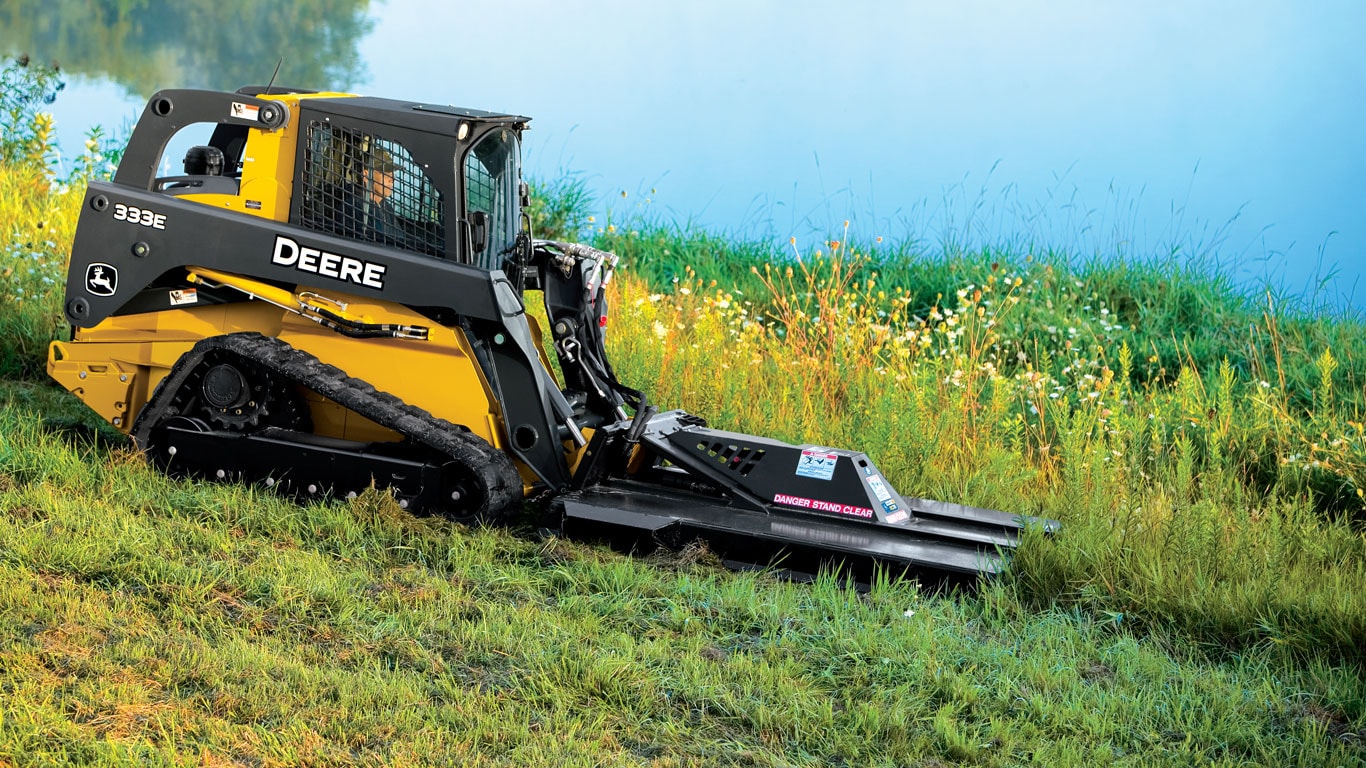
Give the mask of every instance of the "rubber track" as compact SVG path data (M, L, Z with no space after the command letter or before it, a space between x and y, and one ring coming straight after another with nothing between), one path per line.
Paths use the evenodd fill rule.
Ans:
M167 418L181 415L174 405L174 393L182 387L190 374L210 351L222 350L249 360L375 422L440 453L468 470L487 491L488 497L482 509L472 513L498 517L512 510L523 499L521 478L509 457L463 427L444 420L354 377L279 339L252 332L243 332L207 338L199 342L176 362L171 371L157 386L147 406L142 409L134 423L131 435L143 451L148 449L153 428Z

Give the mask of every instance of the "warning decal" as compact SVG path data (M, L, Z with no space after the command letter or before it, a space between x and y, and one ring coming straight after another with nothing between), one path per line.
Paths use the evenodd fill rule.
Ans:
M838 459L838 455L825 448L803 449L795 473L798 476L822 480L830 480L833 476Z
M862 507L782 494L775 494L773 501L779 504L824 512L829 512L869 519L874 518L874 511L869 508Z
M231 117L255 121L259 120L259 108L255 105L246 104L239 102L232 102L230 112Z
M169 291L169 301L172 306L177 306L197 303L197 289L191 288L175 289Z
M891 495L881 477L877 475L873 475L868 478L868 483L870 487L879 500L885 502L891 500Z

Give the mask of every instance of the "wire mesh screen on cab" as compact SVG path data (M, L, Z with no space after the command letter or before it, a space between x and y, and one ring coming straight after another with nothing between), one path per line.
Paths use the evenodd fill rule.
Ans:
M309 124L301 177L302 193L299 225L310 229L440 257L445 255L444 199L407 150L399 143L362 131L314 121Z
M475 153L471 151L466 159L466 184L470 210L478 210L490 213L496 209L497 191L496 181L492 173L488 170Z

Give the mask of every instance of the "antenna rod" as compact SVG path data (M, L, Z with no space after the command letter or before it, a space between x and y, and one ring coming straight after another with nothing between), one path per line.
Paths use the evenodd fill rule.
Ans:
M262 96L268 95L277 77L283 62L283 56L280 56L273 74L265 90L262 94Z

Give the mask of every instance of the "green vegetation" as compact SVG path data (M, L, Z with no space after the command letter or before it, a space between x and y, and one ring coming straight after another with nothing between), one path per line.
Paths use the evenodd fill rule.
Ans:
M1344 736L1361 726L1362 684L1355 670L1319 660L1289 666L1278 654L1257 652L1213 662L1161 632L1133 632L1101 613L1026 608L1004 584L961 600L924 596L910 582L880 584L864 596L826 580L806 586L728 572L685 556L634 561L589 546L466 529L407 515L377 493L353 503L300 507L248 489L171 482L150 472L128 453L35 425L28 412L73 419L70 402L42 385L10 384L0 426L5 438L0 543L0 759L15 764L537 764L574 765L1006 764L1087 765L1116 763L1342 765L1361 759L1361 746Z
M623 255L610 334L616 370L660 403L693 409L720 427L866 449L898 487L917 494L1061 518L1061 535L1027 540L1010 575L973 594L928 595L907 581L877 583L862 594L826 578L805 585L721 569L700 549L633 559L587 545L410 517L379 493L350 502L299 506L249 488L171 481L154 473L111 431L43 377L44 345L58 334L64 266L83 178L53 179L41 106L52 84L5 103L0 171L0 756L0 765L348 765L467 764L661 765L1366 765L1366 537L1363 533L1365 337L1357 320L1303 315L1239 295L1218 278L1162 264L1071 263L1057 256L1010 253L932 255L878 242L851 248L845 231L818 253L786 253L638 220L595 222L582 185L538 186L537 235L587 236ZM112 158L96 136L80 173L98 174Z
M1366 442L1359 403L1366 359L1361 323L1268 312L1255 320L1238 295L1221 296L1219 280L1131 265L1090 265L1083 271L1040 259L1000 254L909 261L905 268L949 288L926 306L915 290L889 284L866 259L836 250L753 266L745 287L725 289L674 258L689 240L642 227L606 243L647 269L668 268L682 276L667 292L627 276L616 305L626 308L613 326L614 358L623 377L640 383L658 401L704 413L717 425L794 440L861 447L902 488L926 496L1061 518L1065 535L1025 546L1016 561L1015 584L1032 604L1073 603L1145 624L1184 628L1203 642L1239 649L1266 643L1360 657L1366 642L1366 536L1362 535ZM1214 306L1206 315L1241 329L1242 339L1208 340L1205 328L1180 327L1159 282ZM1196 356L1207 349L1240 350L1240 358ZM1163 346L1182 350L1172 369L1163 365Z
M29 67L26 61L0 70L0 232L4 239L0 243L0 376L39 377L45 372L46 345L60 330L66 263L80 200L88 178L108 171L119 153L102 148L103 134L99 129L92 130L85 145L86 153L75 161L70 178L56 179L52 162L56 145L53 122L41 108L53 100L64 85L55 72L37 66Z

